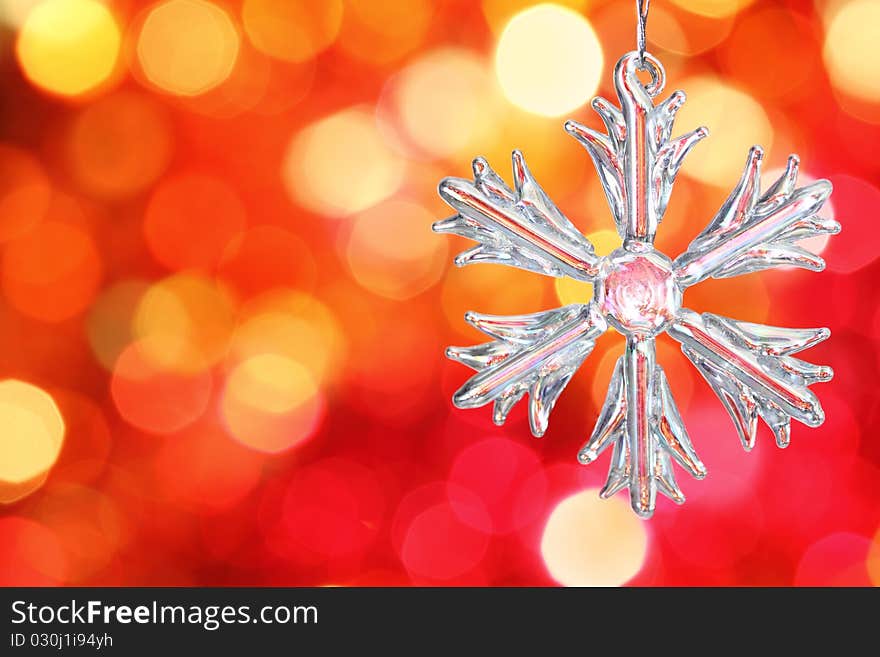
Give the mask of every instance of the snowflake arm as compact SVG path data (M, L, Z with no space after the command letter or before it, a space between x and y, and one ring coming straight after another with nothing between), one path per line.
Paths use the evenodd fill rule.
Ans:
M454 262L459 266L480 262L500 263L556 277L568 276L579 280L590 281L595 277L599 261L589 240L581 234L552 202L530 173L520 152L515 150L512 157L515 189L508 187L482 157L473 161L474 181L458 178L446 178L439 185L440 196L459 213L455 216L435 223L432 229L439 233L452 233L477 241L479 245L458 255Z
M575 304L548 311L525 315L502 317L467 312L466 321L494 339L490 342L468 347L448 347L446 356L479 371L453 395L453 403L459 408L475 408L494 401L493 421L502 425L513 405L528 392L530 398L529 416L532 433L540 437L546 430L550 413L560 394L583 361L593 348L595 339L606 330L607 324L592 304L586 305Z
M668 329L668 333L682 345L682 350L709 383L733 420L745 449L750 450L754 445L759 415L770 426L780 447L786 447L790 440L790 418L795 419L811 427L819 426L824 420L824 414L818 399L808 388L812 383L829 381L834 373L828 366L816 366L791 356L826 339L831 334L827 328L809 329L782 328L736 321L708 313L700 315L690 310L682 310L678 320Z
M785 173L761 196L759 189L759 180L763 150L756 146L751 149L742 178L709 225L689 246L686 252L676 259L676 275L682 287L693 285L709 277L724 278L784 265L819 271L825 267L822 258L795 244L800 240L814 235L838 233L841 226L833 219L819 218L817 214L832 191L831 182L820 180L801 188L796 187L799 162L796 156L790 156Z
M600 494L606 498L627 487L629 491L633 510L641 517L651 517L655 508L657 491L681 505L685 499L675 480L672 463L673 459L693 476L701 480L706 474L706 469L696 454L682 422L662 368L656 362L654 338L632 336L627 339L625 354L618 359L603 408L591 437L580 451L578 457L581 463L588 464L596 460L604 449L613 444L613 452L607 481Z
M685 92L677 91L655 107L651 95L638 79L639 54L634 52L623 56L615 67L614 84L621 104L619 109L603 98L594 99L592 106L603 120L608 134L602 134L574 121L568 121L564 128L588 150L595 165L619 233L626 243L633 241L653 243L655 233L666 209L677 172L691 148L708 134L708 129L701 127L678 138L671 138L675 115L685 101Z

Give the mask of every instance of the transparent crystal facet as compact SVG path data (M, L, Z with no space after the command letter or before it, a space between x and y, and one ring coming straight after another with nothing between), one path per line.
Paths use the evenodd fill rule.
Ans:
M594 300L609 323L620 332L653 335L665 329L675 318L681 306L682 292L676 281L671 260L662 254L651 249L641 253L633 253L622 248L615 251L601 261L595 288Z

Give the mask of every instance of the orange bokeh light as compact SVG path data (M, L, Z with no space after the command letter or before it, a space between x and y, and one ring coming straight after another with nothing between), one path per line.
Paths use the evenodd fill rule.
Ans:
M128 197L144 189L159 177L169 162L173 148L167 116L162 107L149 97L131 92L122 92L98 101L82 110L73 123L67 143L68 160L73 175L86 190L98 197L113 199Z
M217 87L230 76L238 56L240 36L229 15L217 5L203 0L168 0L154 6L144 20L137 42L137 57L144 75L157 87L169 93L182 96L197 96Z
M404 168L403 162L388 145L377 127L374 114L363 107L352 107L323 118L309 125L296 135L289 148L282 170L282 176L293 198L306 209L331 216L343 216L366 209L392 194L401 185Z
M315 432L324 413L325 404L316 384L308 370L295 360L279 354L265 353L249 358L236 367L228 376L222 400L222 415L229 432L239 442L260 452L277 453L288 449L310 437Z
M147 282L137 279L127 279L115 283L101 292L90 307L86 323L86 333L95 358L107 371L112 371L115 361L122 352L135 338L133 327L133 319L142 297L149 287Z
M14 379L0 380L0 423L3 427L3 437L0 443L0 503L11 503L29 494L43 483L49 470L55 462L61 450L65 434L65 423L53 398L45 391L34 385Z
M121 353L114 366L111 382L111 392L117 411L128 423L146 432L157 434L169 434L180 430L198 420L207 408L212 388L212 376L206 372L183 373L171 371L157 366L138 343L132 343Z
M306 0L245 0L242 9L244 27L251 41L257 49L271 56L287 61L300 62L309 59L328 47L335 39L339 31L343 14L343 3L339 0L323 0L319 3Z
M431 0L409 0L403 3L396 0L347 0L341 30L338 41L341 50L363 61L378 65L382 65L399 60L420 45L427 35L435 9Z
M2 262L2 285L7 298L17 310L30 317L48 322L58 322L72 318L85 310L96 295L102 275L101 255L90 233L76 224L50 219L9 243ZM67 199L55 199L53 209L61 215L78 212Z
M447 254L446 244L438 241L429 229L434 217L426 209L412 202L392 200L370 209L356 218L346 245L346 257L353 276L358 283L375 294L394 299L406 299L418 294L437 282L443 269Z
M68 563L66 552L54 532L43 524L24 517L11 515L0 518L0 585L5 587L20 586L56 586L64 583L67 575Z
M270 353L286 357L300 364L308 370L316 382L323 383L338 377L344 360L346 346L345 335L338 319L327 305L314 297L295 290L277 289L253 299L241 310L239 322L231 339L227 355L227 366L233 367L254 356Z
M49 179L40 162L28 152L7 144L0 144L0 243L5 242L22 234L43 218L49 208L52 191Z
M295 233L273 226L259 226L248 230L228 246L219 267L220 278L245 297L278 287L293 287L308 291L313 285L316 273L311 249Z
M115 71L121 43L120 28L108 7L97 0L48 0L37 5L27 14L16 44L16 55L25 74L39 87L51 93L72 97L91 92L111 78Z
M234 325L235 300L225 287L206 277L189 273L179 273L157 282L148 288L140 299L133 317L133 332L139 342L141 355L166 370L187 373L204 371L219 361L225 353Z
M144 234L151 251L157 260L169 269L197 269L211 271L216 267L229 244L245 230L247 221L246 210L234 190L220 179L194 171L168 178L155 188L144 215Z

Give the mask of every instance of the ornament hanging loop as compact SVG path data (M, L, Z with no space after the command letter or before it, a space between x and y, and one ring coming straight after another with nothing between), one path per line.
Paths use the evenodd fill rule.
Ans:
M645 87L646 92L653 98L659 95L664 89L666 79L665 70L661 63L656 57L649 53L644 52L639 54L642 60L638 68L649 73L651 80Z
M619 72L624 75L618 86L622 88L637 84L643 88L651 99L657 96L664 90L666 79L665 68L655 56L648 52L640 53L633 51L623 56L618 64ZM650 77L650 81L643 84L637 75L638 71L647 72Z

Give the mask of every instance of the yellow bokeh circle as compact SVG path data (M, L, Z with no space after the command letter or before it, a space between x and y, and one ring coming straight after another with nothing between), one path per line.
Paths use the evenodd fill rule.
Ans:
M43 90L64 96L76 96L91 91L109 79L115 71L121 43L120 29L110 10L98 0L48 0L32 8L19 33L16 45L16 55L26 77Z
M217 87L229 77L237 61L240 43L239 33L228 14L215 4L202 0L169 0L155 6L145 18L137 42L137 57L144 75L152 84L169 93L182 96L197 96Z
M712 76L698 76L686 80L680 85L687 93L687 100L677 116L676 123L679 132L684 132L703 125L709 128L709 138L696 146L686 159L682 170L685 174L702 182L726 188L732 187L740 177L745 163L749 147L760 144L768 155L773 143L774 133L772 123L760 104L745 92L727 85Z
M437 157L453 156L485 142L500 127L496 111L491 110L500 97L486 63L481 56L469 50L452 48L445 48L427 53L401 71L394 84L394 106L402 127L409 139L426 152Z
M550 575L561 584L569 586L618 586L625 583L640 571L647 552L648 540L643 522L636 517L622 498L600 499L596 489L588 489L571 496L559 503L548 519L541 541L541 553Z
M3 428L0 437L0 501L12 501L5 489L10 486L23 485L36 480L36 486L55 462L61 450L65 432L65 424L57 405L51 396L39 387L14 379L0 380L0 424Z
M309 371L298 362L281 354L263 353L247 359L229 373L222 399L221 412L228 432L241 443L260 452L273 453L281 452L310 437L317 428L323 413L323 401L317 385Z
M181 373L193 373L206 370L224 356L234 328L235 301L228 290L207 277L191 273L179 273L157 282L149 287L140 299L132 319L132 332L140 342L142 356L160 369Z
M339 0L245 0L242 9L242 18L247 35L256 48L262 52L276 58L293 62L306 61L332 44L339 32L343 14L343 3Z
M415 296L437 282L445 266L448 245L431 232L430 226L434 216L423 206L404 200L390 200L366 211L356 218L346 244L346 259L353 276L361 286L380 296L398 300L402 300Z
M299 364L307 370L316 383L323 384L337 377L343 369L342 365L345 361L346 340L338 319L324 303L309 295L296 290L279 288L250 301L239 313L239 320L230 342L225 362L229 370L252 357L268 353L285 357Z
M296 135L288 149L282 172L283 179L294 200L307 209L331 216L342 216L363 210L391 195L401 183L404 169L403 162L389 147L377 127L373 114L365 108L352 107L323 118L307 126Z
M560 5L545 3L527 9L515 15L506 26L499 39L495 59L496 73L506 98L515 105L530 112L545 116L558 116L568 113L586 103L597 89L603 68L603 53L597 36L589 22L580 14Z
M880 77L876 72L880 66L880 49L878 49L878 33L876 26L880 25L880 0L855 0L845 4L833 15L827 29L823 54L831 81L838 90L862 100L870 102L880 102ZM874 29L867 28L874 25Z

